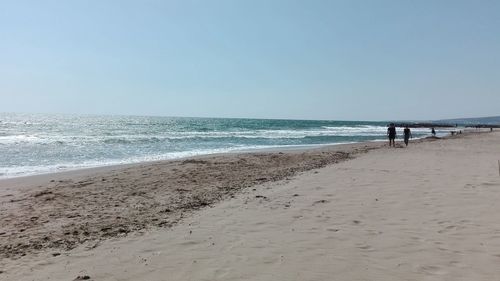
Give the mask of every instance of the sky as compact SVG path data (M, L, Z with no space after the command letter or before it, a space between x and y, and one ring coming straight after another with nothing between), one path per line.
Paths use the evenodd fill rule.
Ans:
M500 115L500 1L472 0L427 0L418 1L396 0L324 0L209 0L149 1L104 0L46 1L0 0L0 112L17 112L219 117L349 120L423 120Z

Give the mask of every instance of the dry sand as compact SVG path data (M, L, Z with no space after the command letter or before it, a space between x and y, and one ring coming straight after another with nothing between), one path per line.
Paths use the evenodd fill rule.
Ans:
M338 153L339 148L297 152L250 154L212 157L191 160L143 165L76 177L70 182L58 182L69 175L61 175L53 182L28 181L29 187L9 189L2 197L1 230L2 259L0 263L0 280L68 280L89 276L93 280L500 280L500 176L497 162L500 157L500 133L464 134L450 139L413 143L407 148L382 148L360 153L378 145L357 145L341 149L352 153ZM62 229L75 229L84 226L90 235L66 233ZM14 242L26 241L28 246L19 247ZM76 242L56 244L57 239ZM115 208L114 203L122 201L122 205ZM170 212L157 213L163 210L168 207ZM100 224L94 230L92 223ZM30 238L40 242L30 243Z

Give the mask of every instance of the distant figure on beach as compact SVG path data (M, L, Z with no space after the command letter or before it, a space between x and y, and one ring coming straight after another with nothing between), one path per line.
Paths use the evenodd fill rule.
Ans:
M434 137L436 134L436 132L434 128L435 127L431 128L431 133Z
M492 126L491 128L490 126L490 132L494 131L493 130Z
M408 126L409 125L405 126L404 133L404 142L407 147L409 142L410 137L411 139L412 137L411 131Z
M391 144L395 147L396 129L396 128L394 124L395 123L391 123L388 128L387 133L389 140L389 146L391 146Z

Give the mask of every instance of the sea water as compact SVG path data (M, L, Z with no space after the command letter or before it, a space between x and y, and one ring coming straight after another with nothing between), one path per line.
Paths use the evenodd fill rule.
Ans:
M210 118L194 118L127 116L60 115L36 114L0 113L0 178L6 178L81 168L171 159L200 155L274 148L295 148L367 141L386 140L387 122L331 121ZM430 129L412 129L413 137L422 137L430 134ZM403 133L398 129L399 137Z

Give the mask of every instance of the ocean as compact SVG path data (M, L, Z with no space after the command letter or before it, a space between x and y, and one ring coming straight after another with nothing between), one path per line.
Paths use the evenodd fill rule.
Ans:
M0 179L83 168L181 158L191 156L264 149L313 147L317 146L357 142L386 140L386 122L332 121L211 118L150 117L142 116L104 116L0 113ZM424 137L431 134L428 129L412 129L414 138ZM398 129L399 137L403 133Z

